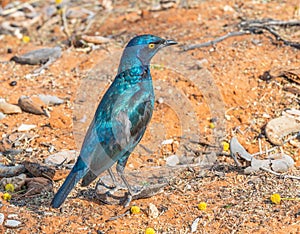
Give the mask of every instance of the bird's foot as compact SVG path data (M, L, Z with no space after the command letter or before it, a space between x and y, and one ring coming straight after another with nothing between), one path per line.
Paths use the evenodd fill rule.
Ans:
M142 190L138 190L132 191L131 189L131 192L128 192L124 195L127 195L126 199L123 204L124 207L126 207L130 205L130 202L138 197Z
M118 184L115 185L110 187L110 189L105 193L108 195L112 195L116 192L122 189L124 189Z
M128 207L130 204L132 200L133 196L129 193L127 193L127 197L123 204L124 207Z
M99 179L96 185L96 190L99 185L104 187L105 188L110 190L114 190L117 186L114 184L109 185L105 183L100 179Z

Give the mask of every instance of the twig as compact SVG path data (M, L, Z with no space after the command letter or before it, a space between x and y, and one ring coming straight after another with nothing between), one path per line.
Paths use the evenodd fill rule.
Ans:
M123 217L127 215L128 214L130 214L130 210L128 210L124 213L116 216L114 216L106 220L106 222L111 221L113 221Z
M231 37L244 35L251 34L251 32L249 31L234 31L236 32L231 32L226 34L226 35L219 37L214 40L199 44L196 44L185 46L183 48L184 51L192 50L198 48L206 47L214 45L226 39Z
M275 38L277 41L281 41L286 45L293 47L297 49L300 49L300 43L288 41L282 38L276 31L271 28L267 26L263 26L265 27L261 27L261 28L266 30L271 33L271 34L275 36Z
M0 10L0 15L5 16L13 13L19 10L20 8L21 10L24 6L29 5L33 3L39 2L41 0L31 0L21 3L20 4L15 6L15 7L7 9L8 10L4 10L1 12Z
M297 49L300 49L300 43L296 42L289 41L282 38L276 31L273 27L274 26L285 27L289 26L292 27L296 26L300 26L300 21L295 20L289 21L281 21L266 19L268 20L255 20L245 21L241 22L238 26L240 30L241 31L236 31L228 33L226 35L219 37L214 40L200 44L196 44L184 46L183 49L185 51L203 47L212 46L230 37L231 37L250 34L260 34L265 32L263 31L267 31L270 33L275 37L276 41L281 41L285 45L287 45L293 47Z
M65 5L62 9L61 17L63 25L64 31L67 37L70 38L71 35L69 30L66 16L66 7Z
M298 176L289 175L285 175L275 172L270 169L264 167L260 167L260 169L275 175L281 178L288 179L295 179L300 180L300 177Z
M289 26L291 27L296 26L300 26L300 21L298 20L283 21L277 20L265 19L267 20L254 20L244 21L240 23L240 25L242 28L251 27L271 26L281 26L281 27L285 26Z

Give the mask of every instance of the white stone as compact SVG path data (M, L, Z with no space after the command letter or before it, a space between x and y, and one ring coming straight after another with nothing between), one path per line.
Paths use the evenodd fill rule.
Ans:
M6 220L5 224L3 225L9 228L18 228L21 224L21 222L17 220L13 220L9 219L10 220Z
M4 221L5 216L4 215L3 213L0 213L0 225L2 225Z
M36 125L25 124L21 124L18 128L17 131L20 132L24 132L28 131L37 127Z
M172 155L166 158L166 163L167 165L173 167L171 166L176 166L180 161L177 155Z
M67 151L62 151L55 154L50 155L49 157L45 159L45 163L47 164L51 164L58 165L64 163L62 162L67 163L71 161L76 159L78 154L77 153L75 150L65 150Z
M175 141L172 139L168 139L166 140L165 140L160 144L165 145L171 144Z
M159 212L157 208L154 204L150 203L149 204L149 216L152 218L157 218L159 216Z

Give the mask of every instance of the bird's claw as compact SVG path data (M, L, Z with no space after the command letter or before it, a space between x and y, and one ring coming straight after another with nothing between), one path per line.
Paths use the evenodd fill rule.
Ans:
M119 190L122 189L121 186L117 185L109 187L105 187L110 189L106 192L107 194L108 195L112 195Z
M119 187L114 184L110 185L109 185L105 183L100 179L99 179L97 183L95 189L96 187L96 190L99 185L105 187L107 189L111 190L115 190L116 187Z
M133 196L129 193L127 193L127 197L123 204L124 207L128 207L132 200Z

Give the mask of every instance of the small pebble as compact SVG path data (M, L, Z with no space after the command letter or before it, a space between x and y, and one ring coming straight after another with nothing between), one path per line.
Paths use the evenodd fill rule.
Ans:
M5 118L5 116L1 111L0 113L0 120L4 118Z
M180 162L178 156L176 155L172 155L166 158L166 163L167 165L173 167L171 166L175 166Z
M47 115L40 104L35 102L29 97L25 96L21 96L18 101L18 106L21 107L22 110L26 112L38 115Z
M8 54L10 54L14 51L10 48L8 48L7 51Z
M77 152L74 150L70 150L66 151L62 151L55 154L53 154L49 156L45 159L45 163L47 164L58 165L63 163L69 163L71 161L76 159L77 157Z
M191 233L193 233L197 231L199 220L200 222L200 218L198 216L193 222L191 226Z
M12 86L16 86L17 85L17 81L11 81L9 85Z
M21 222L17 220L9 220L11 219L7 220L6 221L4 225L5 227L12 228L18 228L21 224Z
M4 113L5 114L13 114L20 113L22 112L20 107L19 106L8 103L3 99L0 99L0 111Z
M24 124L22 124L18 127L17 131L20 132L25 132L30 130L36 128L36 125Z
M4 221L5 216L4 215L3 213L0 213L0 225L2 225Z
M165 140L160 144L165 145L171 144L175 141L172 139L168 139L166 140Z
M33 151L33 149L32 148L29 148L25 149L25 152L30 153L34 152Z
M18 218L18 215L16 214L9 214L7 218L10 219L14 218Z
M45 95L41 94L37 96L39 97L39 99L44 103L47 105L57 105L65 103L63 102L65 101L55 96L49 95Z
M165 101L164 100L161 96L158 100L158 103L161 104Z
M159 212L157 208L154 204L150 203L149 204L149 216L152 218L157 218L159 216Z

